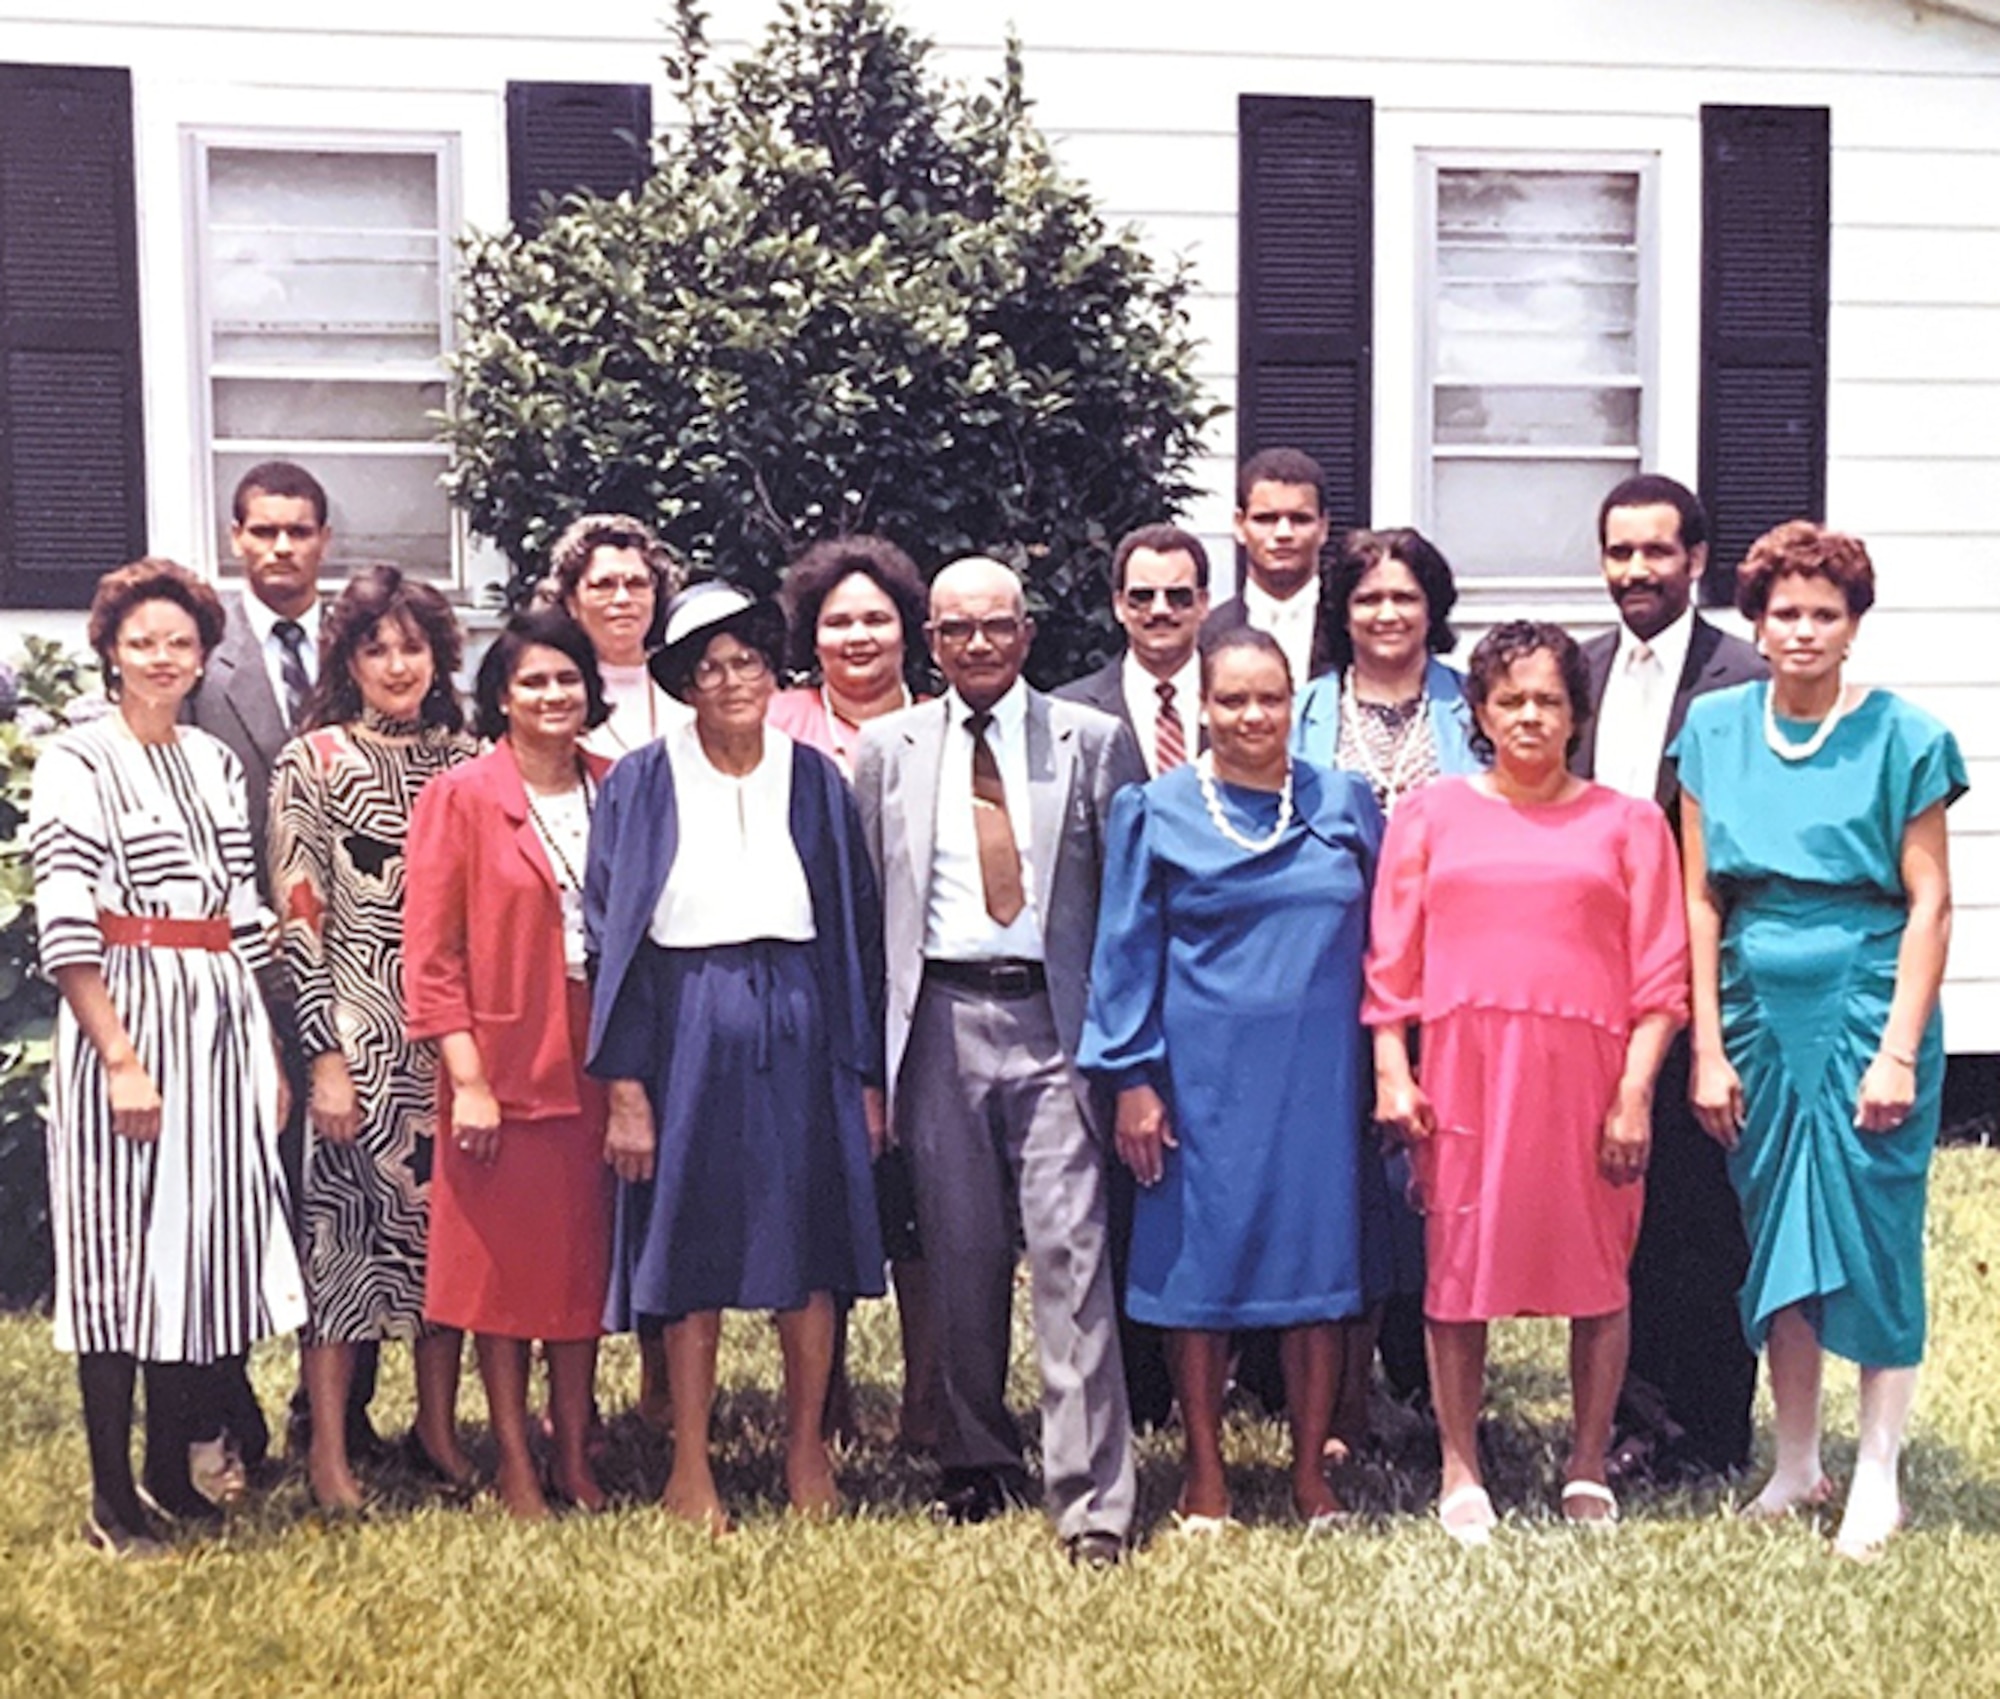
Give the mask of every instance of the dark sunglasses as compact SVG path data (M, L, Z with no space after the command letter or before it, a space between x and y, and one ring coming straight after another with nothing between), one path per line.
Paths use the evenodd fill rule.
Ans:
M1193 607L1197 593L1196 587L1183 585L1163 587L1128 587L1122 593L1127 605L1141 610L1154 605L1163 597L1167 604L1176 611L1187 611Z

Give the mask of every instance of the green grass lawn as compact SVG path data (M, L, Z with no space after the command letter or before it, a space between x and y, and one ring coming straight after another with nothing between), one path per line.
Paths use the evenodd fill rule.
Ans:
M613 1429L604 1475L634 1501L611 1516L522 1529L487 1502L457 1510L390 1487L391 1508L361 1525L320 1524L295 1479L237 1518L227 1536L150 1565L112 1565L79 1541L87 1477L71 1373L40 1317L0 1319L0 1694L809 1694L964 1695L1265 1693L1692 1694L1994 1694L2000 1685L2000 1152L1962 1147L1939 1157L1931 1225L1933 1342L1905 1476L1913 1526L1872 1569L1842 1565L1827 1555L1831 1521L1766 1530L1733 1521L1729 1496L1628 1497L1624 1526L1607 1537L1568 1532L1553 1512L1564 1394L1559 1330L1536 1323L1496 1329L1494 1491L1506 1524L1487 1552L1461 1553L1428 1521L1435 1459L1357 1468L1344 1487L1364 1516L1350 1532L1310 1542L1286 1518L1279 1429L1244 1418L1231 1431L1238 1508L1254 1525L1227 1540L1179 1541L1160 1525L1178 1482L1171 1438L1145 1441L1140 1474L1147 1545L1124 1569L1100 1576L1069 1570L1038 1515L965 1530L933 1528L922 1514L929 1478L883 1443L893 1418L892 1319L880 1304L857 1316L854 1366L866 1439L840 1459L852 1514L825 1526L785 1518L775 1428L776 1351L767 1323L739 1317L727 1329L718 1432L739 1533L716 1542L669 1523L645 1502L665 1478L664 1448L625 1416L636 1374L627 1348L611 1347L600 1386ZM1830 1375L1831 1469L1843 1483L1851 1451L1853 1372ZM408 1418L407 1355L388 1353L377 1416L392 1431ZM279 1409L295 1365L287 1346L256 1363L268 1408ZM485 1438L471 1374L461 1405L476 1447ZM1017 1393L1033 1395L1023 1354Z

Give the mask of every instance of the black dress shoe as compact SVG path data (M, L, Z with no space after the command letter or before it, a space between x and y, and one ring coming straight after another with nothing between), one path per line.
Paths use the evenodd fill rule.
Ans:
M368 1467L385 1466L396 1457L396 1449L378 1433L365 1413L357 1414L350 1411L346 1424L346 1438L348 1457L352 1464Z
M478 1490L477 1474L470 1470L462 1477L455 1475L434 1459L416 1428L409 1429L394 1454L407 1472L427 1482L443 1488L451 1497L468 1500Z
M952 1469L945 1472L938 1497L932 1502L931 1513L935 1521L957 1525L979 1524L1018 1509L1030 1508L1032 1501L1026 1477L1016 1471Z
M1086 1530L1068 1538L1064 1545L1071 1565L1095 1570L1104 1570L1117 1567L1123 1560L1126 1545L1120 1537L1106 1530Z

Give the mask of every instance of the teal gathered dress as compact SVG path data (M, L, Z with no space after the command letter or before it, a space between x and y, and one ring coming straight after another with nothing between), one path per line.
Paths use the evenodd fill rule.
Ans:
M1765 741L1766 683L1759 682L1699 697L1674 747L1682 786L1701 806L1708 879L1722 912L1720 996L1724 1046L1742 1084L1747 1120L1729 1163L1752 1252L1740 1303L1746 1335L1760 1349L1776 1312L1800 1304L1825 1349L1869 1367L1911 1366L1922 1358L1925 1330L1923 1229L1929 1162L1938 1135L1945 1058L1941 1019L1934 1011L1918 1053L1915 1106L1899 1129L1864 1133L1853 1124L1860 1082L1883 1037L1908 910L1899 867L1906 827L1931 805L1952 802L1967 789L1966 767L1952 734L1932 716L1885 691L1875 690L1845 716L1821 750L1801 761L1782 760ZM1779 720L1790 742L1805 742L1814 726Z

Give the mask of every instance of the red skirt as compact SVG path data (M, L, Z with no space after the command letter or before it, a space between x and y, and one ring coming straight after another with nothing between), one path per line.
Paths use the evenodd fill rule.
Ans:
M441 1073L441 1107L431 1190L424 1316L433 1323L501 1337L569 1341L600 1337L609 1271L614 1177L602 1158L607 1110L602 1084L578 1074L581 1116L502 1122L497 1160L481 1164L457 1149L450 1135L450 1086ZM584 1055L589 1011L588 987L573 980L568 986L573 1055Z

